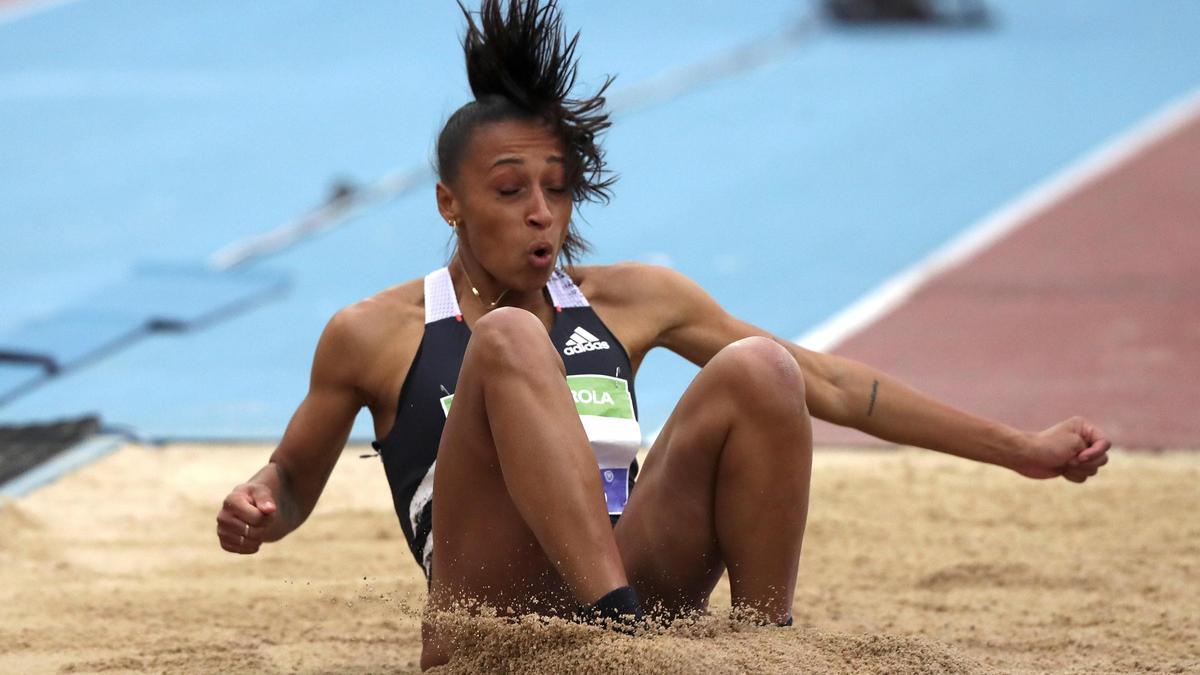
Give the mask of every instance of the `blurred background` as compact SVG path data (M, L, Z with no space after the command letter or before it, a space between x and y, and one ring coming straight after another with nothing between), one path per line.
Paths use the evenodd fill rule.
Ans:
M15 427L92 416L96 427L146 440L277 440L306 390L311 355L324 324L340 307L445 264L449 232L435 211L430 152L439 126L468 96L458 41L464 21L451 0L396 2L79 0L47 3L0 1L0 425ZM581 92L615 74L607 158L620 179L610 206L584 206L576 218L595 250L584 262L644 261L673 267L695 279L733 313L791 340L807 336L814 347L839 349L852 332L817 330L844 311L1107 144L1158 118L1150 136L1192 128L1200 68L1200 5L1192 0L994 0L971 2L561 0L569 29L580 31ZM988 386L988 373L1039 373L1005 365L1029 352L1008 336L948 364L916 329L859 350L933 393L1016 424L1047 424L1081 409L1067 385L1102 363L1173 377L1196 370L1200 309L1182 271L1196 255L1197 213L1166 178L1199 177L1191 151L1123 188L1173 206L1157 221L1172 229L1162 237L1137 212L1096 231L1086 229L1113 208L1090 206L1071 235L1095 244L1101 232L1142 232L1114 260L1141 241L1157 241L1183 261L1157 264L1158 249L1136 257L1140 270L1180 272L1158 287L1142 271L1113 283L1175 318L1180 338L1141 361L1113 361L1113 344L1142 351L1157 333L1139 324L1108 340L1093 361L1074 361L1045 375L1052 397ZM696 369L673 355L654 352L636 379L643 430L655 434ZM1048 333L1021 333L1050 356L1087 351L1097 317L1067 303L1031 314ZM934 309L916 324L937 338L970 345L955 321L1012 296L992 284ZM1130 442L1168 444L1198 440L1196 422L1181 420L1178 435L1141 435L1119 411L1155 405L1147 398L1098 405ZM1096 274L1089 249L1047 234L1037 249ZM1021 214L1033 217L1080 193L1064 188ZM1121 372L1105 380L1109 397L1128 389ZM1031 275L998 262L993 280ZM370 419L362 412L353 438L371 440ZM966 394L923 371L972 385ZM998 398L1019 399L1020 408L987 407ZM1162 381L1146 374L1144 390L1164 391ZM1094 378L1077 388L1097 392Z

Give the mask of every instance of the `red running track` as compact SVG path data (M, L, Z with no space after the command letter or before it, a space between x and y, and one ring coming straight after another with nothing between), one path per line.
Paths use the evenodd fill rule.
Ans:
M835 352L873 365L950 404L1026 429L1040 429L1076 413L1093 419L1119 446L1131 448L1200 448L1200 146L1200 114L1181 127L1034 216L990 248L925 284L905 303L841 344ZM855 431L820 423L813 429L817 444L880 443Z

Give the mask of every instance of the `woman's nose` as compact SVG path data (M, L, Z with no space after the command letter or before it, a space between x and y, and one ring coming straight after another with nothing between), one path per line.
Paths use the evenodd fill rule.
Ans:
M542 229L550 227L553 221L553 215L550 210L544 191L540 188L536 188L531 191L532 199L529 212L527 216L527 223L532 226Z

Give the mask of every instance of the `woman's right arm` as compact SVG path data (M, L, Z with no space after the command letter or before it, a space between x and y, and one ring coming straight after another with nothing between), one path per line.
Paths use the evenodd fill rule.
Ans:
M330 321L320 338L314 359L309 391L293 416L279 445L265 466L246 482L234 488L224 501L217 517L219 541L226 551L245 554L256 553L261 543L281 539L304 522L313 509L345 445L357 414L365 402L359 386L364 349L353 311L342 310Z

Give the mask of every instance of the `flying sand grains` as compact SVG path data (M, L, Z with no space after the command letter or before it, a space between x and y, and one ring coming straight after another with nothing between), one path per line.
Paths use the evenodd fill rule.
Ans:
M648 627L631 636L589 625L531 615L515 618L460 612L441 612L435 620L443 637L455 648L456 658L433 672L443 673L518 672L535 674L652 672L657 673L721 673L746 672L797 673L825 672L924 673L990 673L983 665L945 645L921 639L871 635L857 636L794 628L783 628L709 615L681 618L664 627Z

